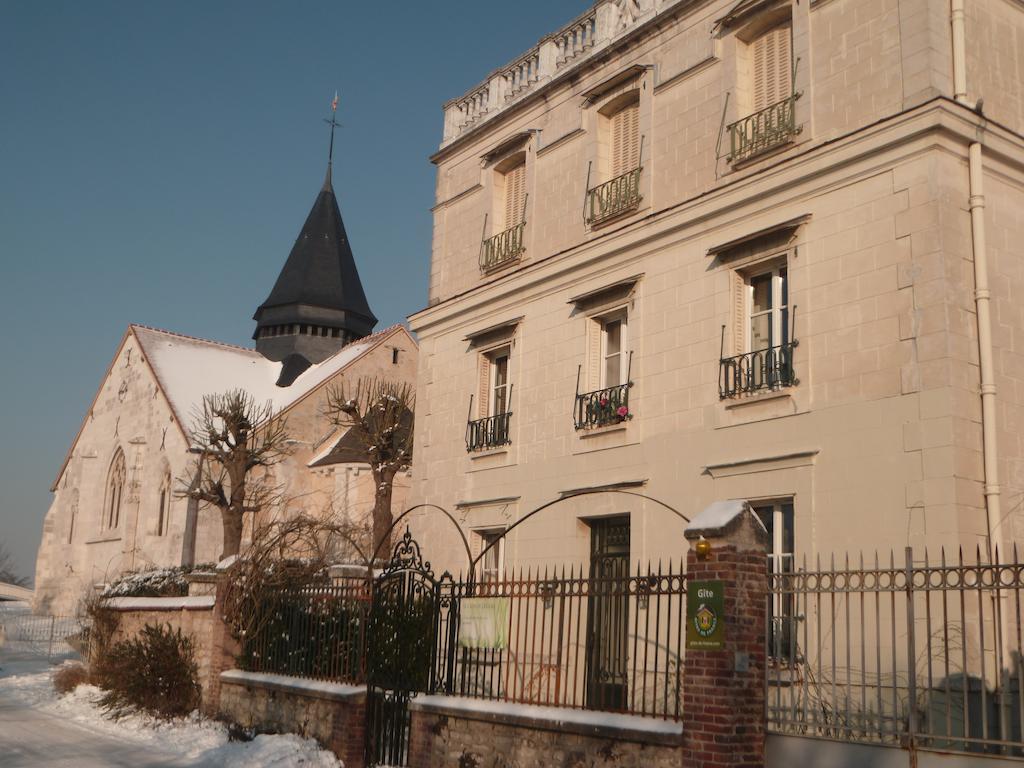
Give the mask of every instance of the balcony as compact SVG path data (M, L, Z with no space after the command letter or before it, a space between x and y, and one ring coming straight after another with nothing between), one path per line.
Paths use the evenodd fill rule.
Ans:
M632 386L632 381L627 383L591 392L576 395L574 419L576 429L581 430L618 424L632 418L629 406L629 391Z
M786 143L801 131L795 121L795 104L800 95L798 92L782 100L729 125L727 129L730 137L730 152L727 158L728 162L735 163L743 161Z
M479 262L481 272L486 273L516 261L524 251L523 240L525 220L489 238L482 241Z
M510 420L513 412L507 412L467 422L466 442L467 451L471 452L496 448L511 443L510 432Z
M642 170L640 166L587 191L585 218L588 225L595 225L636 209L641 201L640 188L640 177Z
M720 399L797 385L798 381L794 374L793 361L793 351L798 345L798 341L794 340L785 344L720 359L720 375L719 379Z

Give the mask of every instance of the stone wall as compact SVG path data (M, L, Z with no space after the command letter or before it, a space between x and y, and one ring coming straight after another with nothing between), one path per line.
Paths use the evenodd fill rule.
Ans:
M231 670L220 675L221 689L218 715L248 728L267 733L294 733L316 740L339 757L346 768L361 768L364 764L366 687L313 681L278 675Z
M408 765L413 768L568 768L675 768L679 765L679 744L683 731L679 724L631 716L543 707L524 706L451 697L428 696L415 699L411 706L412 719Z

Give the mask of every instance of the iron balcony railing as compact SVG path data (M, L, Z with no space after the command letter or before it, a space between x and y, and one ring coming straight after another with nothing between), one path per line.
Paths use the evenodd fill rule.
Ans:
M720 398L723 399L764 390L769 390L797 385L798 380L795 376L793 362L794 349L798 346L798 341L794 340L787 343L726 358L721 358L719 382Z
M641 201L640 180L642 165L634 169L618 176L587 191L586 218L587 223L592 225L636 209Z
M517 260L524 252L523 238L526 222L522 221L489 238L482 241L479 262L481 272L487 272Z
M627 383L587 393L578 393L576 397L574 419L576 429L578 430L617 424L633 417L629 407L629 391L632 386L632 381Z
M727 161L735 163L749 158L787 142L800 131L795 119L795 104L800 95L797 91L790 96L731 124L727 128L730 138L730 152Z
M471 421L467 423L466 444L468 452L499 447L511 443L510 430L511 411Z

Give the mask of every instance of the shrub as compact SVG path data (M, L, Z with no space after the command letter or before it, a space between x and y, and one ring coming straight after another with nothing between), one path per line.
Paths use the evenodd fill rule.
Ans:
M154 625L147 624L137 636L114 644L93 663L93 679L105 692L99 703L116 718L139 709L158 717L167 719L188 714L198 707L201 695L192 640L168 625Z
M63 695L75 690L78 686L88 681L88 673L84 665L74 662L72 663L67 663L57 668L53 673L52 680L54 688L58 694Z

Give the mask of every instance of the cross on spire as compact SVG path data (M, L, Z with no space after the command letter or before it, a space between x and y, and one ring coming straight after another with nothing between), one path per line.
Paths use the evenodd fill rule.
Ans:
M327 172L324 187L325 189L331 186L331 177L333 157L333 148L335 128L341 125L336 119L336 113L339 100L337 90L331 103L332 112L330 118L325 118L323 121L331 126Z

